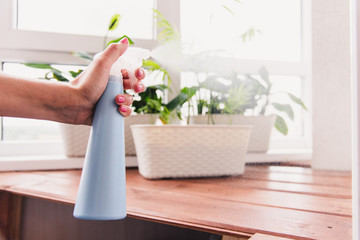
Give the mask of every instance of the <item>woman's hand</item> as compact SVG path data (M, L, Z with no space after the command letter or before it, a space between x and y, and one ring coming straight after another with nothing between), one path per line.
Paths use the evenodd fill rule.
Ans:
M129 74L127 70L125 69L122 70L124 89L131 89L138 93L144 91L145 87L142 82L141 80L144 79L145 75L144 71L140 68L139 68L135 70L134 74ZM133 98L131 95L125 94L120 94L115 97L115 101L119 106L119 112L125 117L129 116L131 114L132 110L130 107L133 102ZM133 80L131 76L135 77Z
M49 120L66 123L91 125L96 104L104 91L108 82L110 70L113 64L128 48L128 39L124 38L120 43L115 44L111 44L108 48L98 55L96 59L89 65L87 69L83 72L73 81L68 84L55 82L21 78L0 73L0 116L18 117ZM141 80L145 77L143 69L136 69L134 73L122 69L125 89L132 89L136 92L142 92L145 88ZM124 94L120 94L115 97L114 101L118 104L120 113L124 116L129 116L131 113L130 105L134 102L131 96Z
M110 70L114 62L123 54L124 54L128 47L128 39L124 38L120 43L108 45L110 46L101 53L97 55L95 59L82 74L79 75L75 80L70 83L76 91L80 101L79 106L81 106L76 119L75 122L79 124L85 124L90 125L94 114L95 106L105 89L108 81ZM122 70L124 89L132 89L138 93L144 91L145 87L141 80L145 78L145 73L141 68L137 68L134 73L129 73L127 69ZM120 94L115 97L114 101L119 105L119 112L125 117L129 116L131 113L130 105L132 104L133 100L132 96L125 94Z

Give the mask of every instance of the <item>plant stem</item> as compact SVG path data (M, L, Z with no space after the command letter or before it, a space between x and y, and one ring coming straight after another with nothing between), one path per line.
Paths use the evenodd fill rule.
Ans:
M107 39L109 31L110 30L108 30L105 35L104 37L103 48L104 50L106 47L107 43Z
M188 113L187 120L187 124L188 126L190 121L190 117L191 105L190 100L189 98L188 105Z

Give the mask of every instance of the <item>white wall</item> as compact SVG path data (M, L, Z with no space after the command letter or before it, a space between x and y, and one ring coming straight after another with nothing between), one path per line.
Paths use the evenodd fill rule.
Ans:
M313 168L326 169L351 170L351 108L350 53L349 1L341 0L317 0L312 2L312 56L313 84L312 88L313 92L313 107L312 111L313 117Z

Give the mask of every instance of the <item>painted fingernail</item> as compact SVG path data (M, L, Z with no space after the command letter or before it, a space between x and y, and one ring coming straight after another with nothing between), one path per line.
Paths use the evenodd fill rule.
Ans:
M124 103L125 102L125 98L122 96L117 96L116 98L116 102L120 103Z
M143 87L144 86L139 84L136 89L138 91L136 92L141 92L143 88Z
M141 68L138 72L138 75L140 78L144 76L144 72Z
M120 43L124 44L128 44L128 40L125 36L121 41L120 39Z
M120 111L123 112L127 112L127 107L125 106L120 106Z

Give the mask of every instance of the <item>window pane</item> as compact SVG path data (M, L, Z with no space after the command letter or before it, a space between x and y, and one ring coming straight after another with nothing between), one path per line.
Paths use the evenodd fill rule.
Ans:
M59 124L54 122L49 121L28 119L4 117L3 126L4 130L3 135L3 140L61 140L61 136L60 131Z
M40 0L18 0L18 29L75 34L104 36L107 30L111 16L118 12L122 17L118 28L110 34L110 36L119 37L125 34L132 38L136 38L153 39L153 14L154 0L134 0L130 1L122 0L104 0L100 1L92 0L79 0L75 1L69 0L56 1Z
M244 0L240 3L233 1L199 0L195 1L189 0L181 0L181 30L183 41L187 44L189 53L196 53L211 50L225 50L232 56L247 59L280 60L283 61L301 61L301 0ZM254 29L254 36L252 40L243 41L242 34L251 28Z

